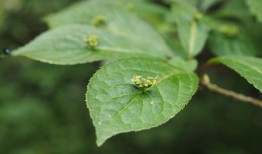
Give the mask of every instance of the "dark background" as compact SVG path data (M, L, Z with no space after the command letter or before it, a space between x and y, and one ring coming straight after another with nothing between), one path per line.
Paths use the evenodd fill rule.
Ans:
M95 144L95 131L87 109L85 103L85 98L86 86L91 76L99 67L99 63L88 64L69 66L59 66L46 64L19 57L0 58L0 154L76 154L111 153L115 154L122 153L148 153L152 154L173 153L236 154L257 154L261 152L262 138L262 115L261 108L245 103L234 100L200 88L200 89L184 110L167 123L159 127L144 131L121 134L114 137L107 141L102 147L98 148ZM41 17L64 8L73 2L69 0L43 1L45 0L6 0L0 2L0 48L2 49L6 47L14 49L27 43L42 32L47 30L47 26L41 21ZM217 66L209 69L208 72L214 81L223 87L235 90L258 98L262 98L260 93L244 80L232 71L222 66ZM198 59L202 61L201 57L209 57L210 53L202 53Z

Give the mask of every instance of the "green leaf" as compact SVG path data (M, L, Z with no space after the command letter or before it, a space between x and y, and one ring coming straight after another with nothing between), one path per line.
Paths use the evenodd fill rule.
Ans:
M175 20L176 18L176 23L178 27L178 34L181 42L184 48L188 54L188 57L192 57L200 53L204 46L208 36L209 30L209 29L206 25L202 19L195 19L197 15L202 16L199 12L194 12L193 9L191 11L190 8L178 5L174 5L172 10L174 15ZM203 17L198 17L201 18Z
M56 27L66 25L74 24L93 25L92 22L97 16L102 16L106 17L105 25L100 28L106 31L112 32L112 33L134 38L142 42L146 42L151 44L149 45L156 48L154 49L160 51L164 54L172 57L173 53L166 44L160 35L148 24L130 12L126 11L126 10L116 6L116 4L111 1L97 0L92 0L90 1L86 1L80 2L55 14L45 17L45 21L48 22L49 26L53 28ZM122 4L118 1L120 4L118 5L122 6Z
M256 54L256 55L261 57L262 55L262 48L261 44L262 38L262 23L257 22L253 21L254 22L246 22L246 23L243 28L245 34L247 34L249 35L245 37L248 37L251 42L252 40L252 44L255 46Z
M183 71L191 72L195 71L197 67L197 64L198 66L197 60L193 59L186 61L184 60L180 57L175 57L171 59L168 62L172 65L179 68L185 70Z
M227 19L235 19L239 20L244 21L250 18L250 16L248 8L246 4L246 0L228 0L230 1L225 1L225 2L222 7L213 13L213 16L222 18Z
M180 4L181 5L193 7L196 7L198 3L198 0L164 0L170 3Z
M244 33L240 32L234 36L231 37L224 34L220 32L214 31L210 36L208 40L208 47L209 47L211 52L218 56L233 55L248 55L252 56L257 54L256 50L255 45Z
M124 0L126 1L125 6L129 11L136 14L143 19L155 27L157 27L160 25L164 24L165 16L168 12L169 11L167 8L160 5L155 4L151 2L143 0Z
M260 22L262 22L262 11L261 9L262 5L262 1L260 0L247 0L247 3L249 6L250 11L255 15Z
M201 10L206 11L212 6L215 4L216 4L222 1L223 0L203 0L198 4L200 4L200 8Z
M44 62L55 64L74 64L90 62L101 60L109 58L120 57L131 55L144 55L165 57L162 52L166 46L163 47L161 43L153 45L146 40L142 41L136 38L129 36L123 35L120 33L108 32L103 30L88 26L78 25L70 25L68 26L60 27L49 31L44 33L28 44L23 47L18 49L12 53L12 55L19 56L25 56L29 58ZM85 40L91 35L98 35L99 38L97 47L93 48L89 46Z
M86 96L87 104L94 125L96 129L97 141L97 145L100 146L109 138L120 133L134 131L138 131L158 126L166 122L182 110L191 98L197 89L198 85L198 77L194 74L185 72L174 67L163 60L155 58L124 58L103 66L91 79L88 88ZM150 77L158 77L157 83L145 92L143 92L132 83L131 80L133 76L141 76L145 78Z
M220 57L210 60L209 64L210 63L215 63L219 62L225 65L234 70L247 80L248 82L252 84L258 89L262 92L262 59L260 58L251 57L245 56L223 56L225 57Z
M170 3L170 2L172 3L179 4L181 5L194 7L200 9L200 10L205 11L213 5L223 0L200 0L202 1L196 0L165 0Z

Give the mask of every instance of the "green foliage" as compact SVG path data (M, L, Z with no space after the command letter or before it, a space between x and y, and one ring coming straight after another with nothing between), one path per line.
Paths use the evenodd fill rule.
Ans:
M196 70L197 66L198 65L196 60L194 59L186 61L184 60L180 57L175 57L170 60L169 61L170 64L175 66L179 68L184 70L185 71L190 72L194 72Z
M251 57L243 56L224 56L226 57L222 57L216 58L210 61L210 63L218 62L222 63L230 68L234 70L247 80L250 83L254 85L254 87L255 87L262 92L262 59L260 58Z
M173 53L171 51L165 44L164 40L155 31L151 26L128 11L118 6L118 3L115 4L111 1L105 1L97 0L99 1L92 0L94 1L87 1L81 2L65 10L53 15L47 16L45 19L51 28L55 27L73 24L92 25L93 20L99 16L106 16L107 20L104 27L101 27L101 30L110 32L116 35L120 35L134 40L142 44L148 44L144 47L139 47L146 52L148 48L154 49L154 52L160 52L168 56L172 56ZM110 42L118 42L112 40ZM132 48L132 44L131 46L126 48Z
M250 10L257 18L261 23L262 21L262 12L261 8L262 4L262 1L258 0L247 0L247 2L250 8Z
M124 132L137 131L152 128L164 123L174 116L183 109L197 89L197 77L192 73L186 73L176 68L162 60L149 58L130 58L126 59L122 59L106 65L101 68L90 80L86 97L89 110L95 126L96 127L97 141L98 146L101 146L105 141L107 139L114 135ZM149 77L157 77L157 83L151 87L147 91L143 91L136 87L131 81L132 77L138 75Z
M144 55L161 56L161 50L155 50L158 48L164 48L167 46L165 44L161 44L161 42L157 42L153 47L150 41L141 42L141 41L135 38L123 35L119 33L113 33L95 28L95 27L79 25L69 25L54 29L44 33L38 37L30 43L12 53L16 56L24 56L44 62L55 64L74 64L90 62L116 57L121 57L131 55ZM93 48L94 42L86 42L87 38L93 35L96 35L100 38L97 41L97 47Z
M219 56L230 55L248 55L253 56L257 54L257 52L253 42L242 32L240 32L236 26L234 27L224 27L223 29L223 26L228 26L226 25L221 25L220 29L217 30L213 32L209 39L209 40L208 44L211 50L214 54Z
M174 15L174 19L176 20L178 30L178 34L185 51L187 53L188 57L192 57L195 56L201 52L206 40L207 40L209 29L203 22L203 17L202 13L201 13L197 11L193 8L180 5L174 5L172 9Z
M246 27L260 27L253 19L244 0L237 1L205 0L201 1L193 0L167 0L165 5L161 6L149 1L131 0L90 0L77 3L59 12L44 17L44 21L49 25L50 29L37 37L32 41L24 46L12 52L12 56L23 56L46 63L65 65L81 64L104 60L102 64L112 61L104 65L94 74L89 83L86 95L87 106L96 130L97 140L97 145L101 146L108 138L120 133L143 130L158 126L168 121L181 111L197 91L199 79L197 75L201 76L202 70L207 65L214 63L221 63L234 70L261 91L262 66L261 59L254 56L261 55L257 42L261 42L262 31L256 31ZM23 114L28 111L21 106L21 111L12 112L9 108L3 112L3 116L18 118L19 114ZM260 19L261 15L257 6L260 5L253 0L249 0L248 3L252 13ZM201 64L209 58L213 58L197 69L198 62ZM37 107L32 106L29 112ZM204 87L200 78L200 85ZM198 70L198 74L193 71Z

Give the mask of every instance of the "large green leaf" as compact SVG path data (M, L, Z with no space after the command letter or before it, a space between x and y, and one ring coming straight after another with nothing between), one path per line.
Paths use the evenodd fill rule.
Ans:
M222 63L230 68L234 70L247 80L248 82L252 84L258 89L262 92L262 59L260 58L251 57L245 56L226 56L217 58L211 60L210 63L215 63L219 62Z
M249 6L251 12L255 15L256 15L257 19L261 22L262 22L262 11L261 9L262 5L262 1L260 0L247 0L247 2Z
M102 145L106 140L114 135L125 132L136 131L152 128L167 122L170 118L174 117L177 113L183 109L197 89L198 85L198 80L196 75L192 73L188 73L178 69L163 60L155 58L124 58L103 66L91 79L88 88L86 96L87 104L94 125L96 129L97 141L98 146ZM158 78L157 83L145 92L143 92L132 83L131 80L133 76L154 77Z
M60 27L49 31L44 33L28 44L21 48L20 48L13 52L13 55L18 56L23 56L44 62L55 64L73 64L89 62L110 58L117 57L122 57L135 54L156 56L165 57L161 51L164 51L161 48L161 43L157 45L153 46L150 42L139 40L131 36L127 36L120 33L109 32L89 26L77 25L70 25L68 26ZM86 42L85 39L95 34L99 36L98 45L95 49L91 48Z
M172 9L176 23L178 27L178 34L181 42L184 48L188 55L188 57L192 57L200 53L204 46L208 36L209 30L209 29L204 22L200 19L195 19L198 18L202 18L200 17L195 17L197 16L201 16L199 12L194 12L193 10L195 9L190 9L190 7L186 7L181 5L174 5Z
M210 51L219 56L230 55L256 55L256 49L254 44L244 33L240 32L234 36L231 37L224 34L220 32L214 31L210 36L208 41L208 45L210 49Z
M92 25L92 21L98 16L102 16L106 17L105 26L101 27L101 29L111 32L115 34L120 34L125 36L134 38L142 42L145 42L151 46L155 48L155 49L164 53L168 56L172 56L172 52L158 33L156 33L154 29L148 24L131 13L120 7L117 7L117 5L111 1L97 0L92 0L90 1L86 1L80 2L55 14L47 16L45 19L48 23L50 27L56 27L66 25L75 24ZM122 6L120 2L116 1L120 3L119 5Z

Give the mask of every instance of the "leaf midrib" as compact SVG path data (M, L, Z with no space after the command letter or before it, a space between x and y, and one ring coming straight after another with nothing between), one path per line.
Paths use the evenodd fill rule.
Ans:
M120 116L122 112L132 104L139 94L141 94L141 92L138 92L137 95L135 95L133 99L129 102L126 104L128 105L126 105L119 111L117 115L113 117L109 124L106 125L111 125L115 120L118 116ZM156 85L153 85L157 87L157 85L159 85L162 81L167 79L176 74L176 72L172 71L174 72L169 73L165 75L161 78L160 79L162 80L158 81ZM151 89L153 87L152 85ZM160 91L159 94L161 94Z
M188 53L189 51L188 55L190 59L192 57L195 44L196 31L197 25L195 21L193 21L191 25L190 33L189 44L189 50Z

